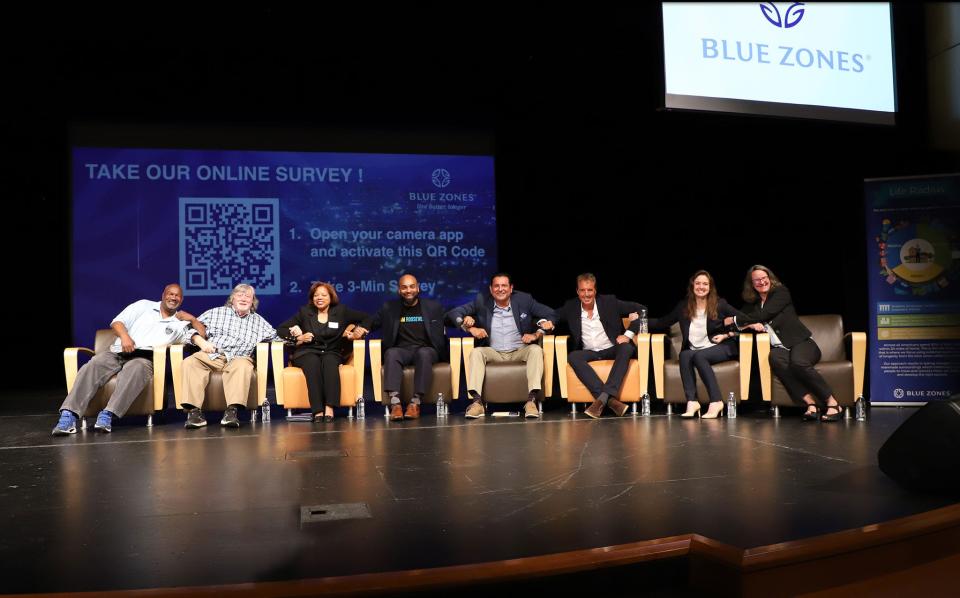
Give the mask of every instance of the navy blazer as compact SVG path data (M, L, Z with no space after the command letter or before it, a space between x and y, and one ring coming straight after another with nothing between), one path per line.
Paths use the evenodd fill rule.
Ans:
M791 295L787 287L781 285L772 289L767 295L767 299L762 306L758 298L757 302L744 305L742 314L737 314L736 323L741 328L754 323L760 323L769 324L785 347L790 348L811 337L812 334L799 319L794 308Z
M370 330L382 329L382 347L384 351L396 345L399 331L401 313L403 305L402 300L397 299L385 302L375 314L362 322L361 327ZM430 344L443 359L447 352L447 345L444 334L444 310L442 305L437 301L431 299L420 297L419 302L424 320L424 328Z
M510 297L512 311L519 331L521 335L534 333L538 330L537 321L544 319L556 324L556 315L550 307L539 303L528 293L516 291ZM490 334L495 300L489 293L481 293L471 302L455 308L446 313L446 319L450 326L460 327L464 318L471 315L476 321L475 326L486 330ZM476 346L484 346L489 345L489 336L485 339L477 339Z
M634 312L638 313L645 307L638 303L618 300L615 295L597 295L595 308L599 310L601 323L610 341L616 345L616 338L625 332L622 319ZM573 341L573 349L582 349L582 321L581 316L582 306L579 298L569 300L560 308L556 310L558 322L564 323L568 328ZM629 329L635 333L639 331L640 322L638 318L632 322Z
M687 300L683 299L675 306L671 312L664 317L650 320L649 325L649 330L660 332L668 332L673 324L679 322L682 339L681 350L689 349L689 332L691 321L690 317L686 315ZM743 315L722 298L718 299L718 319L707 319L707 329L709 337L724 333L728 330L723 324L724 317ZM722 342L737 342L732 337Z

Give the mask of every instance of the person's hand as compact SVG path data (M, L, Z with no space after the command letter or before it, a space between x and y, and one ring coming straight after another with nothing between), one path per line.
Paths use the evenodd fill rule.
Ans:
M296 340L298 344L304 344L309 343L313 341L314 337L313 333L308 332L303 334L298 335Z
M630 338L624 335L618 335L616 339L616 343L619 344L625 344L630 342Z
M195 318L193 315L187 312L181 310L176 312L175 317L179 320L188 322L192 322Z
M469 327L468 331L474 338L479 340L484 339L488 337L487 331L485 329L477 327Z
M524 344L529 344L536 343L539 337L537 334L524 334L521 339Z
M632 312L628 314L628 319L631 323L632 322L636 320L640 317L638 313L636 312Z
M123 353L132 353L135 349L135 344L132 338L128 334L124 334L120 337L121 343L121 348Z
M734 317L730 316L724 318L723 323L725 326L729 326L733 324L734 324Z
M289 334L295 338L300 336L303 334L302 329L297 325L295 325L289 328Z
M357 340L362 338L368 334L369 330L364 328L361 326L356 326L353 330L353 340Z
M755 323L748 326L746 327L758 332L765 332L766 330L763 324L761 323Z
M212 353L216 352L216 346L209 342L209 341L198 335L194 336L194 341L201 350L206 353Z
M475 323L475 319L471 316L466 316L462 321L461 328L468 329L474 327Z
M554 325L552 321L546 320L540 326L541 330L549 331L554 330Z
M728 338L728 335L723 334L719 334L712 337L711 340L714 344L719 344Z

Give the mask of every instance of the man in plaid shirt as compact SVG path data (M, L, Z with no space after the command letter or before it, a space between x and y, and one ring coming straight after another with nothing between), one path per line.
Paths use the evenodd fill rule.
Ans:
M203 427L207 424L201 411L209 378L210 371L221 371L227 407L221 422L222 426L238 428L240 424L237 415L237 409L246 405L254 370L253 354L258 342L277 339L276 331L266 320L256 313L259 302L251 285L239 284L233 290L224 306L207 310L198 318L206 327L206 338L193 330L187 330L184 338L201 349L184 361L182 374L185 399L182 403L188 414L186 425L188 429Z

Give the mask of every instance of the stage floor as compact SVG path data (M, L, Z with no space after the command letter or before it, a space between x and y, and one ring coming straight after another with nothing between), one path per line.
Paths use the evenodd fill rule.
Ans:
M949 498L908 494L877 469L876 450L913 410L874 408L869 422L803 423L795 414L775 421L764 409L732 420L682 420L678 417L571 418L567 406L549 410L541 420L487 418L468 422L460 413L439 421L431 414L416 421L387 422L375 406L365 420L338 419L332 424L286 423L276 410L271 424L245 424L238 430L223 430L211 414L208 428L186 431L176 415L157 426L118 425L109 436L86 431L65 439L50 436L61 396L56 391L0 398L0 557L9 571L0 582L1 592L81 591L222 584L334 576L484 562L613 545L694 532L742 548L793 540L889 520L952 504ZM361 518L301 523L301 506L362 503L345 509Z

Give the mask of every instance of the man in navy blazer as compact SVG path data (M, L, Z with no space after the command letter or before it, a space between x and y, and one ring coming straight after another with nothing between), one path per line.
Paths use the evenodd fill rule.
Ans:
M595 419L600 416L605 407L609 407L616 415L621 416L626 413L628 406L617 399L622 382L629 366L629 361L637 351L631 340L639 329L639 312L645 307L638 303L618 300L614 295L596 295L596 276L587 272L577 277L577 298L567 301L557 312L558 321L566 324L570 331L573 351L568 355L568 361L579 379L596 399L584 413ZM614 364L606 381L602 382L589 361L614 359ZM629 329L625 331L622 320L628 317L633 321Z
M485 415L484 405L481 397L486 363L493 361L516 361L525 362L528 385L528 397L523 409L527 418L540 417L536 402L543 375L543 350L536 342L543 336L545 330L553 330L555 315L552 309L537 302L530 294L514 291L510 275L500 272L491 277L489 294L479 293L474 301L447 312L447 320L451 325L459 327L468 332L476 339L477 346L470 355L467 389L473 401L466 411L466 418L476 419Z
M362 335L370 330L383 329L382 346L384 350L384 388L390 399L390 420L415 419L419 417L421 400L430 389L432 381L432 367L444 353L444 309L438 301L419 297L420 286L416 278L410 274L404 274L398 281L399 300L386 301L375 314L361 323L357 331ZM403 368L414 364L414 394L409 404L403 410L399 393L401 388Z

